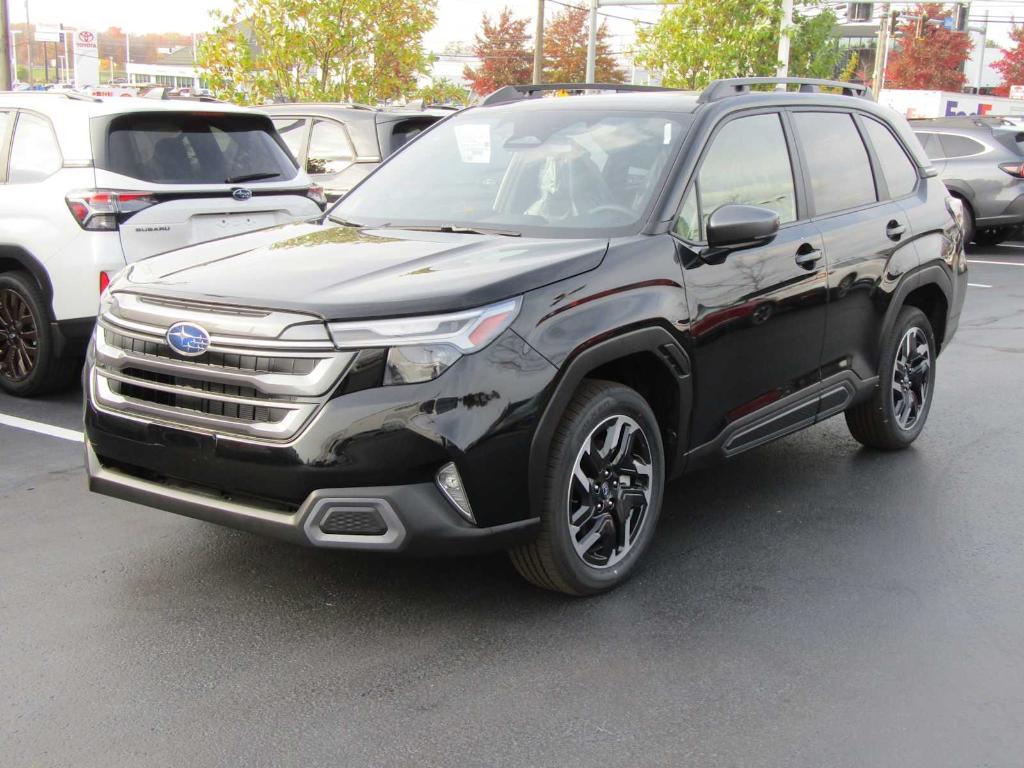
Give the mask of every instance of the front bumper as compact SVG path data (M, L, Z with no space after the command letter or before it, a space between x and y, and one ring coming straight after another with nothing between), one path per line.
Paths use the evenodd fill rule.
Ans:
M313 547L425 554L461 554L505 549L533 538L539 527L539 519L533 518L490 527L475 527L462 520L432 483L314 490L295 511L254 500L232 498L225 494L166 478L138 476L113 465L104 465L87 439L86 456L89 490L197 519Z

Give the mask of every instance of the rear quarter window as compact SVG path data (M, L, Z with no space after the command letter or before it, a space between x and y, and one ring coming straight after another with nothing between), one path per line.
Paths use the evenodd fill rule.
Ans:
M389 141L385 142L386 155L395 152L436 122L436 118L417 117L412 119L400 121L393 124Z
M106 150L99 165L104 170L149 182L165 184L215 184L288 180L296 177L297 169L292 159L279 143L269 120L258 115L154 112L119 116L111 121L106 138Z
M980 142L965 136L950 134L939 134L945 157L948 159L953 159L981 154L986 150L985 145Z

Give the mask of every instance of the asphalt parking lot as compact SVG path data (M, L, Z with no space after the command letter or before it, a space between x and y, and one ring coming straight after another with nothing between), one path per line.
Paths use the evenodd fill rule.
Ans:
M1024 242L972 252L971 286L957 338L938 361L938 384L928 426L914 448L895 455L860 450L839 418L671 485L657 541L641 574L612 595L576 601L538 591L521 582L504 558L416 560L311 551L86 493L82 467L79 392L29 402L0 396L0 766L683 766L1020 766L1024 743Z

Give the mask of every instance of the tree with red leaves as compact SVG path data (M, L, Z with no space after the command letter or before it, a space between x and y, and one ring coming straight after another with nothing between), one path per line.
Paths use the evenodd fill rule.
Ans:
M886 70L885 86L891 88L960 91L966 82L963 66L969 55L971 44L967 34L950 30L926 23L928 19L940 20L949 14L940 3L919 4L910 15L919 17L906 20L897 27L897 48L891 52Z
M526 30L530 19L515 19L507 5L500 13L496 21L492 21L485 11L482 20L482 31L476 37L473 49L474 55L481 60L480 66L474 69L468 66L464 67L464 76L477 94L484 95L506 85L530 83L532 78L532 51L526 46L530 36Z
M588 40L588 10L584 8L566 7L554 15L546 27L544 37L545 81L555 83L581 83L585 81ZM595 68L595 82L620 83L625 79L625 74L618 65L611 51L606 23L602 23L598 29Z
M1014 46L1005 50L1003 58L992 64L992 68L998 71L1002 76L1003 81L1000 87L994 90L995 95L1008 96L1011 85L1024 85L1024 25L1019 26L1014 25L1009 33Z

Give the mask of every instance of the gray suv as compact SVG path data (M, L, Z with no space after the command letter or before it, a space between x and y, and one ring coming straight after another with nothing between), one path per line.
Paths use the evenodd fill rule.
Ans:
M995 245L1008 239L1024 221L1024 131L997 117L965 116L911 121L911 126L951 194L960 199L964 204L968 240L981 245Z

